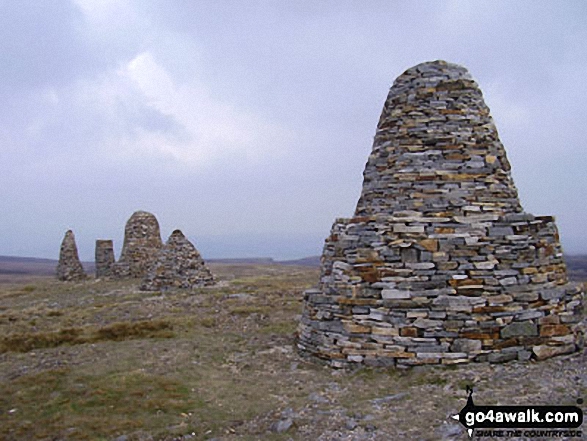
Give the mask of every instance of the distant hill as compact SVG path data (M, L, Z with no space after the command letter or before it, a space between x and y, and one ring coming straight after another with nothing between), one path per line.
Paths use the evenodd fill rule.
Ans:
M274 264L278 263L271 258L226 258L224 259L221 258L217 259L205 259L206 262L210 263L233 264Z
M0 274L31 275L51 275L55 273L55 268L57 264L57 260L6 256L0 256Z
M567 265L568 274L571 280L582 281L587 281L587 255L565 255L565 261Z
M9 275L23 275L46 276L50 276L55 275L55 272L58 261L53 259L48 259L24 257L6 256L0 256L0 274ZM93 262L82 262L85 270L90 273L94 271L95 266Z
M311 257L307 257L295 260L278 261L277 263L284 265L308 266L311 267L318 267L320 266L320 262L321 256L309 256Z
M47 259L26 257L4 256L0 256L0 275L31 276L54 276L58 261L54 259ZM278 261L271 258L239 258L217 259L207 259L206 261L210 263L226 264L259 265L287 265L310 266L320 266L320 256L313 256L296 260ZM85 271L89 274L93 274L95 270L95 262L82 262Z
M207 262L212 263L235 264L272 264L294 266L301 266L316 267L320 266L320 256L310 256L305 258L290 260L275 260L272 258L241 258L219 259L206 259Z
M0 275L24 275L45 276L54 275L56 266L58 262L53 259L45 259L24 257L0 256ZM231 264L256 265L280 265L297 266L318 267L320 264L320 256L311 256L304 258L292 260L277 261L271 258L241 258L219 259L207 259L208 263ZM565 255L565 259L569 274L570 280L581 281L587 281L587 255ZM82 262L83 266L87 273L92 274L95 269L94 262Z

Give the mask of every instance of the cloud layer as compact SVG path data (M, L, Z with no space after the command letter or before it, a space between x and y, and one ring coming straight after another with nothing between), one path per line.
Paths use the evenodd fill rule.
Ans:
M426 60L443 59L465 65L482 88L508 152L524 207L533 214L556 214L566 251L587 253L587 237L584 233L586 177L584 106L587 96L587 24L585 2L517 1L370 2L368 6L354 2L192 1L60 1L6 0L0 3L0 103L0 206L0 254L56 257L64 230L74 228L82 258L92 260L94 239L114 238L120 250L124 221L137 209L151 210L160 220L164 237L177 227L199 244L204 257L268 256L290 258L319 253L334 217L351 215L360 191L362 170L370 150L375 127L390 83L406 68Z

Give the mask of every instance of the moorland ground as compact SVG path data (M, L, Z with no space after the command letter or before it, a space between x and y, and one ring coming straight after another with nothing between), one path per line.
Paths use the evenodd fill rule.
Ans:
M211 268L220 282L217 286L190 291L140 292L136 281L89 281L68 284L55 281L49 277L11 276L0 280L0 439L13 440L39 439L44 440L311 440L468 439L463 427L449 417L465 406L467 385L474 385L477 404L576 404L577 397L587 398L587 359L584 352L537 362L440 367L419 367L408 370L382 369L335 370L299 356L295 350L294 335L302 304L302 291L318 282L318 268L263 264L211 264Z

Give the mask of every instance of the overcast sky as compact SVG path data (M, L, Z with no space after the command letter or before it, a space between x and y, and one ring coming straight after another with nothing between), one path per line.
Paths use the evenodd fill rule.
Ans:
M556 215L566 253L587 253L587 153L587 3L583 1L405 1L49 0L0 0L0 255L56 258L66 229L74 229L81 258L93 261L95 239L114 239L117 256L122 246L124 223L135 210L153 211L160 223L164 241L175 228L181 228L206 258L267 256L285 260L319 254L334 218L351 216L361 191L362 174L385 98L392 81L410 66L439 58L466 66L483 91L513 167L513 175L525 210L538 215Z

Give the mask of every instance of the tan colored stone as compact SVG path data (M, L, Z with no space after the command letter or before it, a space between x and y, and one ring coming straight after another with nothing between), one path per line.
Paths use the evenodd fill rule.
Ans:
M571 333L571 330L566 325L556 324L545 324L540 326L540 336L546 337L557 336L561 336L566 335Z
M576 348L574 344L567 345L553 346L544 345L534 346L532 349L535 355L538 360L544 360L553 357L553 356L566 354L574 352Z
M438 249L438 240L434 239L425 239L418 242L423 247L428 251L432 252L436 252Z
M406 337L417 337L418 335L418 328L414 327L402 327L404 328L400 328L400 335Z

